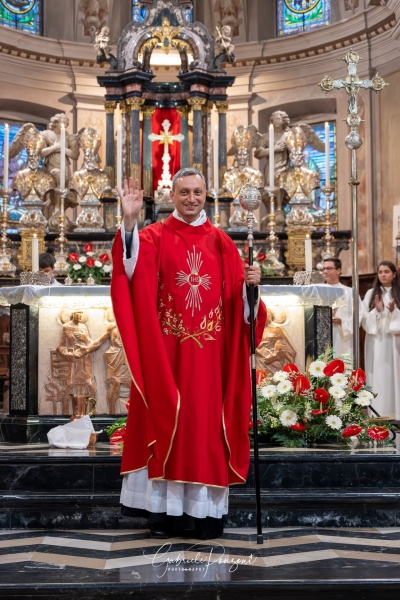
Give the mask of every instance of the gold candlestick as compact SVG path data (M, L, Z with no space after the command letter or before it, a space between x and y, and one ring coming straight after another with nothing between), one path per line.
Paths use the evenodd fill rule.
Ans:
M7 227L8 223L7 212L8 197L12 195L12 189L8 188L4 190L3 203L2 226L2 237L1 235L2 246L0 254L0 274L4 276L15 276L16 266L10 262L11 255L7 249L8 244Z
M214 189L210 192L214 198L214 216L213 220L214 224L215 227L220 228L221 226L221 220L220 216L219 207L218 190Z
M330 203L330 199L331 195L335 190L335 188L331 186L331 182L328 182L322 189L326 199L325 222L325 234L324 238L325 242L325 250L322 255L324 259L327 258L332 257L334 254L331 249L331 241L333 240L333 236L331 234L331 224Z
M269 268L277 275L283 275L285 267L279 260L275 245L278 240L275 231L276 220L275 219L275 196L273 188L267 188L268 193L270 198L270 208L269 231L269 235L267 241L269 242L270 248L266 255L267 260L271 261L271 265Z
M54 267L54 271L56 275L62 275L67 274L68 263L67 262L67 254L65 254L64 247L67 243L67 240L65 236L65 199L68 193L68 189L58 190L60 197L60 205L59 228L59 236L56 240L59 244L59 252L55 253L55 257L56 261Z

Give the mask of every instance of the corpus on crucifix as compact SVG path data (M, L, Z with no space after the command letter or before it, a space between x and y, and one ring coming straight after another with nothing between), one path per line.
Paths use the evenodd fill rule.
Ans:
M179 134L173 135L170 131L171 124L169 120L165 119L162 123L163 128L159 134L155 134L153 133L149 135L149 141L154 142L159 141L159 143L164 145L164 151L162 160L163 164L162 176L158 183L158 189L167 188L172 189L172 181L170 169L170 165L171 157L169 151L169 145L172 145L174 141L182 142L184 139L184 134Z

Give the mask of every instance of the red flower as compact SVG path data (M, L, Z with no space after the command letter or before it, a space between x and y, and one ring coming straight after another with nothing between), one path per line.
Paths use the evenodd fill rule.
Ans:
M93 245L90 243L89 243L84 246L83 250L85 253L92 252L93 252Z
M249 425L249 429L252 429L254 425L253 421L250 421ZM259 425L263 423L262 422L261 420L257 420L257 424Z
M351 386L354 391L359 391L366 382L366 375L364 371L359 368L354 371L353 372L350 377L350 382Z
M356 436L360 434L363 430L361 426L357 425L350 425L343 430L342 435L343 438Z
M315 401L321 403L319 404L324 404L328 402L329 398L329 394L325 389L321 388L317 388L313 393L313 397Z
M244 246L243 252L245 253L243 254L247 254L249 251L249 245L247 242Z
M99 260L103 263L105 263L109 262L109 257L108 255L104 253L99 256Z
M244 260L244 264L248 265L249 263L249 258L247 258Z
M88 268L93 268L95 266L95 262L94 258L90 257L86 260L86 266L90 267Z
M291 429L295 431L303 431L307 429L308 427L300 423L293 424L295 425L290 426Z
M312 411L312 414L315 415L321 415L326 413L329 412L330 408L328 408L324 410L321 407L320 409L316 409Z
M124 440L126 432L126 427L122 427L114 432L110 437L110 444L114 445L118 445L124 443Z
M299 373L299 369L294 364L290 363L291 364L288 364L283 367L283 371L289 373L289 375L288 379L292 382L297 378L297 374Z
M325 376L329 377L333 376L333 375L338 373L342 374L345 373L346 368L344 363L341 359L337 359L332 361L325 367L323 371Z
M301 395L303 395L307 393L311 386L311 384L307 377L303 375L299 375L293 382L293 386L296 394Z
M262 253L259 253L256 258L257 260L257 261L261 262L261 263L265 261L266 257L266 254Z
M390 433L388 429L384 427L379 426L375 426L367 429L367 433L370 438L377 441L382 441L388 438Z
M77 263L79 259L79 255L75 253L70 253L68 257L68 260L73 263Z
M265 371L260 369L259 368L256 372L256 381L257 385L260 385L266 378L267 380L267 375Z

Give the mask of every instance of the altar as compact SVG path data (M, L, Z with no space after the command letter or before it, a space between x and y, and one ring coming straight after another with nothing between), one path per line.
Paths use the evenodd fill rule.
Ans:
M131 378L114 318L108 286L77 286L24 286L0 288L0 305L10 306L10 389L8 410L0 425L4 441L28 443L47 441L47 433L50 428L67 422L72 413L71 393L94 398L96 406L92 418L96 430L102 429L119 416L126 414L126 403L129 398ZM257 367L271 373L281 369L287 362L294 362L303 372L308 364L332 344L331 308L342 304L344 300L343 289L322 285L298 286L267 286L261 286L261 295L269 310L269 316L262 341L257 351Z

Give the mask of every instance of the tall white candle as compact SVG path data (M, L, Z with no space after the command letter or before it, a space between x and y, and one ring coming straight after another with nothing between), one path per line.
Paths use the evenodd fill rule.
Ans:
M36 235L37 234L34 234L32 240L32 272L38 272L39 270L39 241Z
M66 134L65 127L64 123L61 123L61 137L60 142L61 140L60 163L60 189L63 190L65 189L65 175L66 153Z
M3 168L4 166L3 175L3 179L4 189L6 190L8 189L9 171L9 125L5 123L4 135L3 158Z
M269 126L269 185L272 189L274 186L275 180L274 173L274 127L272 123Z
M122 188L122 132L121 125L118 125L117 134L117 185L121 190Z
M305 268L307 272L311 272L313 267L312 262L312 241L309 235L309 234L306 235L305 244L305 264L306 262Z
M213 175L213 186L215 190L219 190L219 165L218 146L218 142L219 132L217 124L214 129L213 150L213 160L214 164Z
M330 127L328 122L325 122L325 158L326 178L325 185L329 187L330 179Z

